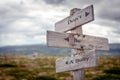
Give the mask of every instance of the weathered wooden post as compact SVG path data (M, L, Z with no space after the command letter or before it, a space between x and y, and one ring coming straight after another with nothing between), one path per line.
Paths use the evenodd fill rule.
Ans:
M85 76L84 78L85 74L84 69L78 69L80 70L76 70L72 71L73 76L74 80L85 80ZM71 30L71 33L76 34L82 35L83 34L82 27L83 26L80 26L76 28ZM80 49L72 49L72 51L70 52L72 52L71 56L84 54L84 49L78 50ZM70 16L74 15L76 12L81 10L82 9L75 8L70 11ZM82 47L82 46L81 45L81 47Z
M55 31L57 31L58 32L48 31L47 32L47 45L50 47L58 47L71 48L72 50L72 55L64 58L58 58L56 61L56 70L57 74L58 72L71 71L73 75L74 80L83 80L85 79L84 75L85 76L84 68L88 68L95 67L98 65L97 60L98 62L97 57L95 53L95 50L108 50L109 48L108 43L108 39L99 37L92 36L86 35L85 36L82 32L82 25L94 20L93 4L83 9L79 9L75 8L70 11L70 16L60 21L55 24ZM66 32L70 31L69 32L69 33Z

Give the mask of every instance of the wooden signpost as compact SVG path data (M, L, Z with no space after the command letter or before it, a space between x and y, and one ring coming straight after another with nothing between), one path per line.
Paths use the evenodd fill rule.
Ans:
M74 13L75 14L71 15L64 19L60 21L55 24L55 31L60 32L64 32L72 29L84 24L94 20L93 7L93 5L91 5L87 7Z
M87 7L81 10L82 9L75 8L71 10L70 14L71 15L66 18L60 21L55 24L55 30L56 32L51 31L47 31L47 45L50 47L57 47L70 48L72 49L72 53L71 56L63 58L60 58L56 60L56 72L59 73L57 72L71 71L73 75L74 80L83 80L85 79L84 74L85 76L84 68L96 67L98 65L97 61L98 61L97 55L95 54L95 50L108 50L109 48L108 43L108 39L105 38L92 36L88 35L84 35L82 32L82 25L94 20L94 18L93 5L91 5ZM70 33L64 33L68 31L72 32Z

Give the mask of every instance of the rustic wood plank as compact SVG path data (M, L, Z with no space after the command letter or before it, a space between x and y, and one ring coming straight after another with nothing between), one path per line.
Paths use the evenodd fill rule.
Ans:
M87 52L86 53L81 55L77 55L70 57L69 56L64 58L60 58L56 60L56 70L57 74L59 72L69 71L74 70L85 68L87 68L94 67L98 65L98 64L97 60L98 62L97 57L94 50L92 50Z
M108 50L109 48L108 43L108 39L100 37L91 36L87 35L80 35L69 33L62 33L50 31L47 31L47 45L51 47L62 47L66 48L79 49L93 49L93 48L97 50ZM70 45L69 40L70 42L69 38L69 35L72 35L70 34L74 35L74 45Z
M74 13L73 15L69 16L64 19L60 21L55 24L55 31L60 32L64 32L72 29L84 24L94 20L94 14L93 9L93 5L91 5L87 7Z

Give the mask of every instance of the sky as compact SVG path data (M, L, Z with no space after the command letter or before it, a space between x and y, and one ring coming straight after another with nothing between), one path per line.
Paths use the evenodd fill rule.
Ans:
M46 44L46 31L49 30L54 31L55 25L55 23L69 16L70 10L74 8L78 8L82 9L92 4L93 4L94 8L94 12L95 20L82 26L83 28L83 33L89 35L95 36L108 38L110 44L111 43L120 43L120 0L0 0L0 46L4 46L21 45L41 44Z

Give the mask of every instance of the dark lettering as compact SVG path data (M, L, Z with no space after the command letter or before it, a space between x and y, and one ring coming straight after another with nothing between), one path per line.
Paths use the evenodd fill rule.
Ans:
M79 19L77 18L76 17L74 21L77 21Z
M76 18L72 19L73 20L68 20L68 24L69 24L78 20L77 16Z
M79 40L75 38L74 37L74 42L80 42L80 40Z
M77 17L82 18L81 14L80 16Z
M84 57L80 59L78 57L78 59L66 61L65 64L71 64L78 63L84 61L88 61L89 57Z
M75 62L72 60L68 61L66 61L65 64L73 64Z
M73 65L73 59L72 61L71 59L70 64L72 63Z
M68 37L63 39L67 40L65 41L69 41L69 38Z
M66 64L68 64L68 61L66 61Z
M80 62L80 59L76 59L75 61L76 63Z
M86 17L90 14L88 12L85 12L85 17Z
M81 59L75 59L76 64L77 63L83 61L88 61L89 58L87 57L85 57Z
M82 15L80 15L76 17L69 20L68 19L68 24L72 24L71 23L76 21L82 18ZM90 14L88 12L85 12L85 17L86 17Z
M68 23L69 24L73 22L72 20L69 20Z

